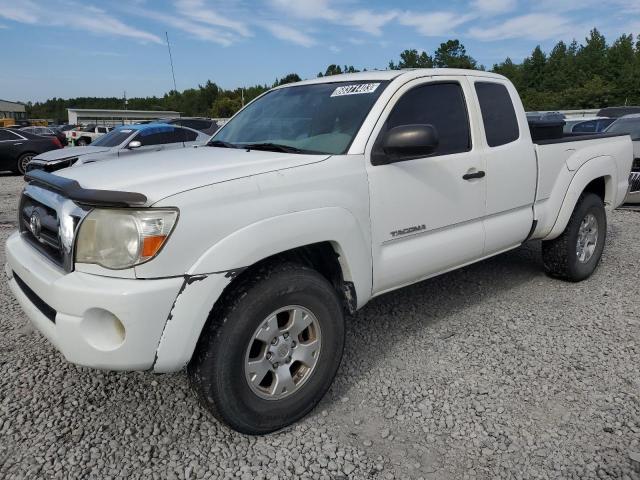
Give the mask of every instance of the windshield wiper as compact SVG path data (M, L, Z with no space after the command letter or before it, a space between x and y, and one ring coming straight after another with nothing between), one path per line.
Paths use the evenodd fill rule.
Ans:
M248 150L261 150L281 152L288 153L310 153L309 151L300 149L296 147L281 144L266 142L268 143L260 143L246 144L242 145L242 148L246 148Z
M213 140L205 144L208 146L226 148L240 148L240 146L229 142L218 140Z

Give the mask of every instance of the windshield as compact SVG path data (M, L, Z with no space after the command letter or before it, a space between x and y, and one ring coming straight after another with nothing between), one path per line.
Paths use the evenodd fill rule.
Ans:
M289 147L304 153L329 154L342 154L347 151L366 116L389 82L337 82L287 87L271 91L249 105L224 126L211 140L220 144L247 146L254 144L272 144Z
M105 147L113 147L117 146L121 144L129 137L134 133L133 129L122 128L124 129L116 129L100 137L96 140L91 143L92 146Z
M622 118L617 120L608 127L605 131L607 133L614 133L629 134L633 140L640 140L640 117L638 118L627 118L629 119Z

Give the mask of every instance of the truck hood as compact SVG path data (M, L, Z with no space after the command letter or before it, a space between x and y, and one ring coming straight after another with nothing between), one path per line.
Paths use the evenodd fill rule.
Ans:
M51 162L67 158L78 157L90 154L100 153L108 151L112 148L106 147L85 146L83 147L69 147L61 149L52 150L38 155L35 159L46 162Z
M149 205L169 196L191 189L244 177L323 161L331 155L317 155L297 154L252 150L211 147L206 146L193 148L144 153L133 157L119 158L106 162L96 162L57 171L55 175L76 180L84 188L135 192L143 194L147 197Z

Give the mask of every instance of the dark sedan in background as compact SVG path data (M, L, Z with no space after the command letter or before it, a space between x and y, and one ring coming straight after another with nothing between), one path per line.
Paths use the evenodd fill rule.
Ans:
M50 137L55 136L61 143L65 147L68 143L65 133L53 128L49 127L37 126L30 126L28 127L24 127L19 130L23 131L37 135Z
M26 165L37 155L52 150L63 148L61 142L54 136L47 137L33 134L22 130L4 128L0 128L0 170L8 170L17 173L24 174L26 170Z

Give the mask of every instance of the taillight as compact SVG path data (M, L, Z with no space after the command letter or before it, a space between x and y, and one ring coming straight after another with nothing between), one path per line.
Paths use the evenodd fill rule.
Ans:
M52 137L52 140L55 146L59 148L62 148L62 145L60 141L57 137Z
M76 137L76 132L75 131L71 133L72 137Z

